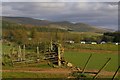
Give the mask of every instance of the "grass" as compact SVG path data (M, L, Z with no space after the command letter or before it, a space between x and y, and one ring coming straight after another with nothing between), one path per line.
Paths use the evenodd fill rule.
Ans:
M69 44L71 45L67 44L69 45L65 45L65 48L72 49L83 49L96 50L105 50L114 51L118 51L118 45L112 44L95 44L97 45L89 44Z
M109 71L116 71L116 70L118 66L118 56L117 52L118 50L118 46L117 46L113 44L99 44L95 45L87 44L70 44L72 45L68 45L64 47L68 49L66 50L65 51L64 56L66 60L70 62L75 66L83 68L90 54L92 53L93 55L88 64L86 69L90 69L97 70L101 68L107 60L107 58L111 58L111 60L105 68L104 70ZM46 74L42 73L43 74L39 73L35 73L19 72L3 72L3 78L21 78L19 77L26 78L58 78L65 77L65 75L61 74L52 74L44 73ZM19 68L25 68L29 67L40 68L52 68L46 64L33 64L27 65L19 64L21 65L20 67L18 63ZM5 45L6 44L2 45L2 49L4 53L9 53L11 48L11 46ZM14 69L11 67L5 67L7 66L3 67L3 69ZM78 51L72 50L74 49L78 49ZM94 51L95 50L97 51Z
M64 47L69 50L74 49L81 49L94 50L105 50L114 51L118 51L119 49L118 50L118 45L112 44L99 44L95 45L89 44L84 44L76 43L74 44L65 44L65 46ZM3 44L2 47L2 52L6 54L9 54L10 52L13 47L14 46L8 46L7 44ZM30 52L35 52L32 50L26 50ZM16 48L17 50L17 47Z
M112 58L110 62L105 69L105 70L110 71L115 71L117 69L118 63L118 56L116 52L117 52L118 48L118 46L111 44L99 44L95 45L89 44L72 44L70 45L67 46L67 49L68 47L67 52L64 53L64 55L65 59L71 62L76 66L82 67L83 69L83 65L84 67L86 61L91 53L93 54L92 59L91 58L89 65L88 63L87 69L100 69L102 66L107 60L107 58L110 58L108 57ZM5 53L9 53L9 52L11 48L12 47L4 44L2 47L3 47L3 52ZM39 64L41 65L34 65L34 67L48 68L49 66L45 64L46 65L42 64L44 65ZM77 47L79 51L74 51L71 49L77 49ZM91 51L93 50L97 50L95 52ZM82 49L86 50L87 51L82 51ZM103 50L102 52L100 51ZM115 54L112 54L113 53Z
M3 78L65 78L67 76L64 74L57 74L43 73L35 73L21 72L3 72L2 75Z
M7 45L8 44L2 44L2 52L6 54L10 53L10 49L12 49L12 47Z
M118 65L118 55L117 54L113 54L101 53L102 54L98 53L93 53L93 54L91 58L89 63L88 64L86 69L100 69L104 64L107 60L107 58L111 58L111 60L105 68L106 71L115 71L117 69ZM91 53L87 52L73 52L69 51L71 52L65 52L64 56L66 60L74 64L75 66L83 68L88 58Z
M11 53L12 48L14 48L15 52L16 51L18 50L18 46L15 45L15 47L13 43L13 45L9 45L5 43L3 43L2 46L2 51L4 54L8 54ZM27 52L35 52L35 50L27 50Z

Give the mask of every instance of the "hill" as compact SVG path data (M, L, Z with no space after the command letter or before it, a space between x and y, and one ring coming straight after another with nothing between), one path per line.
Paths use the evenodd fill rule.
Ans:
M45 20L41 20L25 17L8 17L4 16L3 15L2 20L14 23L20 24L31 25L40 26L41 27L46 26L54 28L58 28L70 31L81 32L94 32L101 33L106 32L110 32L112 31L108 29L98 28L85 23L73 23L66 21L56 22Z

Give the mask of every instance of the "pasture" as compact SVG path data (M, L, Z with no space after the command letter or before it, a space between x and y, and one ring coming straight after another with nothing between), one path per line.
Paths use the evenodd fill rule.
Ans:
M84 65L90 54L93 54L91 60L90 58L90 62L88 64L87 69L100 69L105 62L106 62L107 58L111 58L111 59L110 63L106 66L105 70L110 71L115 71L117 69L118 65L118 46L113 44L99 44L95 45L89 44L73 44L69 45L66 45L65 47L65 51L64 55L65 59L66 60L70 62L76 66L83 68ZM6 54L10 52L10 50L12 47L5 44L3 46L2 44L2 49L3 53L7 53Z
M111 60L108 64L104 70L109 71L115 71L117 69L118 65L118 49L119 51L118 47L120 46L113 44L98 44L94 45L90 44L69 44L64 47L66 47L65 50L66 48L64 55L65 59L70 62L74 64L72 65L83 68L87 60L91 53L92 55L92 56L90 60L86 69L95 70L99 70L104 64L107 60L109 58L111 58Z
M75 66L80 67L82 70L90 54L92 54L92 56L86 68L86 70L97 71L102 67L109 57L110 59L111 57L111 61L108 64L104 69L103 71L105 71L112 72L112 76L113 74L116 70L118 67L118 46L117 46L113 44L99 44L95 45L89 44L71 44L69 45L65 45L65 51L64 56L65 60L71 63ZM62 74L55 72L57 74L44 73L28 72L3 72L2 76L4 77L2 78L22 78L20 77L25 78L64 78L68 76L68 72L67 74ZM28 68L32 69L34 68L35 70L40 69L49 69L47 70L56 69L51 67L47 64L47 63L43 61L43 63L34 63L25 65L24 63L22 64L17 64L13 67L7 66L3 66L3 70L11 70L15 69L16 70L20 69L25 70L30 69ZM9 54L12 47L13 46L9 46L5 44L4 45L3 43L2 48L3 53L8 54ZM31 50L30 50L31 52L33 51ZM108 77L107 75L106 77ZM110 75L109 77L111 77Z
M92 54L92 56L90 60L86 69L95 70L99 70L104 64L107 60L109 58L111 58L111 60L104 70L109 71L115 71L117 69L118 65L118 54L116 53L117 54L103 53L98 53L100 52L96 53L98 52L91 53L93 52L82 52L82 49L81 51L77 52L79 51L72 51L74 52L70 51L71 52L67 51L69 52L65 52L64 56L66 60L72 63L73 63L73 65L78 67L83 68L90 54Z
M66 49L67 47L68 50L73 49L71 50L75 49L79 49L77 50L81 49L92 50L101 50L114 51L118 51L119 49L118 48L120 45L119 46L112 43L107 44L109 43L105 44L94 44L96 45L90 44L84 44L76 43L74 44L70 44L64 45Z

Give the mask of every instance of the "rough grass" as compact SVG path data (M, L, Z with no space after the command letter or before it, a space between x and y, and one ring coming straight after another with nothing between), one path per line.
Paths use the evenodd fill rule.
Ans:
M64 74L57 74L43 73L35 73L21 72L3 72L2 75L3 73L2 77L5 78L65 78L67 76Z
M10 53L10 49L13 47L6 45L8 44L3 44L2 47L2 51L5 55L6 54Z
M115 71L117 69L118 65L118 54L114 54L100 53L102 54L98 53L100 54L94 53L91 54L93 54L91 58L89 63L88 64L86 69L95 69L93 70L97 69L97 70L101 68L107 60L107 58L111 58L111 60L105 68L104 70L109 71ZM72 65L83 68L88 58L91 53L90 52L65 52L64 56L66 60L72 63L74 64Z

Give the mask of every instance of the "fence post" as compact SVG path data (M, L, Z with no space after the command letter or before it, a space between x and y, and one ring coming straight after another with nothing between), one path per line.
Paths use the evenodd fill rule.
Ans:
M90 54L90 55L82 71L83 74L84 72L84 71L89 61L92 56L92 54Z
M21 47L19 45L18 50L18 61L22 61L21 52Z
M112 78L112 80L114 80L115 77L120 68L120 66L119 66Z
M50 47L50 51L54 50L53 49L52 40L51 38Z
M23 45L23 60L27 59L25 57L25 45Z
M39 47L37 45L37 58L39 58Z
M61 66L61 53L60 48L60 44L58 44L58 66Z
M108 63L111 59L110 57L106 62L100 69L97 73L93 78L94 80L96 78L101 71Z

